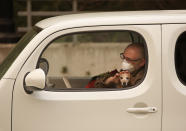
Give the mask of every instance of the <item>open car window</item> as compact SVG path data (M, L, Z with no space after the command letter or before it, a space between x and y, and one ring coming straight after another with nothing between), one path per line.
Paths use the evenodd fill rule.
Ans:
M40 58L45 61L45 64L41 64L39 59L38 67L42 68L46 72L47 76L47 90L89 90L94 89L92 90L98 89L105 90L118 88L112 83L106 87L102 86L102 82L105 82L109 80L108 78L115 76L119 72L121 71L124 59L121 59L121 53L123 53L126 47L132 44L137 44L141 45L144 49L145 55L143 56L147 59L146 46L143 37L139 33L131 31L94 31L90 32L82 32L74 34L70 34L63 36L59 37L52 41L48 47L44 50ZM143 70L143 74L138 82L138 84L143 81L144 76L145 77L146 68L145 65ZM137 86L128 84L127 86L121 89ZM47 65L47 69L42 65ZM97 83L101 85L93 86Z

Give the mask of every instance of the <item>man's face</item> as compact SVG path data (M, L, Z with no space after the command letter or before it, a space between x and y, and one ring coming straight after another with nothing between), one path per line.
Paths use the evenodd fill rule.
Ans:
M127 61L128 62L134 66L135 70L137 70L143 66L144 66L145 62L145 60L141 54L141 52L139 48L131 47L130 47L126 49L123 54L124 57Z

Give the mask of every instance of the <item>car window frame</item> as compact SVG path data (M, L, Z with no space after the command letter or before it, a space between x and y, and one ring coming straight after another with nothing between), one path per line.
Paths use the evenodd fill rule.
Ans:
M112 91L127 90L135 88L140 85L142 84L146 77L147 71L148 73L149 57L148 52L147 43L144 36L143 37L142 33L136 31L132 28L134 30L130 30L126 29L123 27L134 26L136 25L98 25L96 26L85 26L69 28L64 29L55 31L55 32L51 34L46 38L48 38L52 35L56 34L57 33L62 34L60 35L56 37L56 36L51 40L47 44L42 50L42 51L39 56L37 60L36 69L39 68L38 65L39 60L42 56L42 55L47 48L51 45L51 43L60 37L63 37L67 35L73 34L86 32L107 31L130 31L135 32L141 36L144 39L145 43L144 45L145 49L145 56L147 60L146 61L145 70L144 75L141 81L135 85L130 87L124 88L116 88L118 89L112 88L113 89L105 88L74 88L68 89L70 88L65 88L57 90L56 90L45 88L45 91L60 92L85 92L89 91L93 92L100 91ZM83 30L87 28L91 28L90 30L82 31L78 31L80 30L78 29ZM66 31L68 32L69 30L73 30L69 32L71 33L63 33ZM108 29L109 27L111 28L115 28L117 27L118 29ZM100 29L96 29L100 27L103 27ZM121 27L122 26L123 28L118 28L119 27Z

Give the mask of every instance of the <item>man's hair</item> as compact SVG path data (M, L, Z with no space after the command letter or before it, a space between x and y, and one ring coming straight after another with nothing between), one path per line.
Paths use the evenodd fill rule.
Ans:
M143 44L139 43L133 43L129 45L125 48L125 50L124 51L129 48L136 48L140 50L142 57L143 58L145 58L145 50Z

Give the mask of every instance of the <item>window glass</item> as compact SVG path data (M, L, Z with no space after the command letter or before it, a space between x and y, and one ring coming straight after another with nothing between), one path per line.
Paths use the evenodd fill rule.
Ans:
M139 83L144 76L145 68L145 44L144 40L142 36L135 32L129 31L95 31L93 32L83 32L75 34L69 34L58 38L51 42L51 44L45 50L41 56L40 60L45 58L47 64L42 64L38 63L38 66L47 72L47 89L65 89L70 88L74 89L103 88L111 89L118 88L125 88L130 86L134 86L134 84ZM135 45L135 47L129 47L132 48L136 48L136 52L129 51L124 53L125 48L130 45ZM48 65L49 69L45 69L47 68L42 65ZM132 76L136 76L135 78Z
M185 85L186 85L186 67L185 69L186 65L186 31L182 33L179 37L176 44L175 51L175 64L177 75L180 81Z

